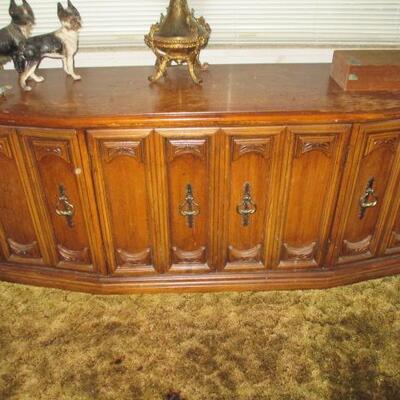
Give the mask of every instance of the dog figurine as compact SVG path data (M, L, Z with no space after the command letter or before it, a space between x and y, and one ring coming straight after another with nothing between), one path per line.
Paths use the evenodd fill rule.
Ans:
M29 92L32 88L25 83L29 78L33 78L36 82L41 82L45 79L42 77L35 78L35 71L41 61L44 57L59 58L63 59L64 71L75 80L79 80L82 78L74 72L74 57L77 52L78 48L79 31L82 26L81 17L77 9L73 6L72 2L68 0L67 8L64 8L61 3L58 3L58 17L61 23L61 28L54 32L47 34L31 37L21 44L13 59L16 70L20 73L20 77L19 82L22 89Z
M27 39L30 35L35 23L35 17L31 7L26 0L23 0L22 5L18 6L15 2L15 0L11 0L9 8L9 14L11 18L11 23L7 26L1 29L0 30L0 69L3 69L3 65L10 61L17 50L18 50L20 43ZM0 88L0 95L3 95L11 87L5 86ZM36 79L35 75L31 78Z

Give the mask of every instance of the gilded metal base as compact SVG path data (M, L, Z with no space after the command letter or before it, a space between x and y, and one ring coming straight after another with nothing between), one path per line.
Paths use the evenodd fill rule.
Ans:
M200 51L206 47L210 38L211 29L203 17L196 18L194 14L194 10L190 10L186 0L170 0L167 16L161 15L159 22L151 26L149 34L145 36L145 42L151 49L157 58L155 66L156 70L154 74L148 78L151 82L155 82L166 75L168 67L173 63L180 65L187 64L189 73L193 81L197 84L202 84L202 79L198 76L199 71L207 69L207 64L201 65L199 58Z
M208 69L208 64L206 63L202 64L199 59L198 55L189 55L182 57L177 58L173 56L166 54L157 54L157 60L155 66L156 70L153 75L148 78L150 82L155 82L167 75L167 70L171 65L174 61L178 65L187 64L189 73L193 81L197 84L202 84L202 79L198 75L199 71L204 71Z

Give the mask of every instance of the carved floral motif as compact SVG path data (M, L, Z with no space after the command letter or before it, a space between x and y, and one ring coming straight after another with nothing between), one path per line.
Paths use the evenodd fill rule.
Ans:
M59 255L64 262L80 264L90 264L90 257L89 250L86 246L83 250L79 250L77 251L68 249L59 244L57 247Z
M131 264L132 265L150 265L151 263L151 250L150 248L146 248L146 249L140 252L136 253L129 253L129 252L122 249L118 249L116 250L118 262L119 265Z
M72 162L71 161L69 150L69 146L68 142L64 141L39 140L33 140L32 145L37 161L41 161L45 157L50 155L59 157L64 160L68 163Z
M398 134L386 133L387 134L371 135L368 138L366 148L364 154L366 156L383 146L387 148L394 153L396 151L398 140Z
M173 161L177 157L188 154L192 155L201 159L206 159L207 155L207 139L168 139L167 145L168 159L169 161Z
M248 263L257 263L261 262L261 251L263 245L259 244L254 247L250 249L242 250L237 249L232 246L229 246L228 251L228 258L230 263L235 263L239 262Z
M395 248L400 247L400 234L394 231L392 231L390 240L388 248Z
M105 156L105 161L108 162L112 161L115 157L124 156L131 157L136 159L140 162L143 162L144 159L143 154L143 139L138 141L109 141L103 142L103 148Z
M174 263L189 263L204 264L206 261L206 248L203 246L198 249L193 251L185 251L175 247L172 248L173 252Z
M272 142L272 138L232 138L232 160L235 161L246 154L255 153L260 155L267 159L271 157Z
M346 256L352 256L361 255L367 253L370 249L370 244L372 239L372 235L368 236L362 240L357 242L351 242L347 240L343 240L343 254Z
M299 247L291 246L285 242L283 245L283 255L282 259L285 261L298 262L309 262L314 260L315 253L317 246L317 242L313 242L307 246Z
M313 135L308 136L304 135L296 135L296 143L295 147L296 151L295 157L299 157L304 154L315 151L319 151L329 157L333 154L334 144L335 144L336 136L334 135L326 136L328 135L320 136Z
M21 244L9 238L7 241L11 251L11 254L23 258L33 259L41 257L40 252L38 245L39 244L35 241L31 243L27 244Z

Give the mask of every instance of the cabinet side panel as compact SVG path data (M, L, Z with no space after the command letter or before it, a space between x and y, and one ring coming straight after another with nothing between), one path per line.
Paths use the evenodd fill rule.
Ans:
M4 242L2 246L5 258L9 261L28 263L42 263L39 246L34 229L25 194L19 174L11 141L11 135L0 129L0 224L3 230Z

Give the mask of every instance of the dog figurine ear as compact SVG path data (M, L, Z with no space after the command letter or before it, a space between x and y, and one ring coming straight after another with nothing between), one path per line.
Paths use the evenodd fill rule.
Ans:
M28 13L32 18L33 19L35 19L35 17L32 9L29 3L25 0L23 0L23 3L24 7Z
M16 3L15 4L15 0L11 0L10 3L9 9L9 13L11 17L15 16L18 12L18 7Z
M74 12L72 13L79 14L78 10L76 8L72 3L70 0L68 0L67 5L68 3L68 9L70 9L72 11Z
M60 20L61 19L64 17L65 17L65 10L61 3L59 1L57 4L57 14Z

